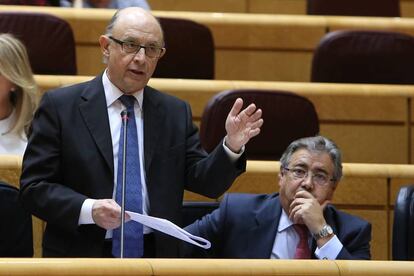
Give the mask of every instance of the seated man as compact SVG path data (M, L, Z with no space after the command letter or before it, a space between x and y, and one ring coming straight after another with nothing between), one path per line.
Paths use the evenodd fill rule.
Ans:
M208 239L213 244L209 250L198 249L190 244L182 244L182 256L187 257L256 258L295 259L301 258L336 259L370 259L371 225L362 219L338 210L330 204L335 190L342 176L341 153L335 144L325 137L317 136L297 140L291 143L281 158L279 178L280 192L272 194L227 194L222 201L219 208L210 214L186 227L188 232Z

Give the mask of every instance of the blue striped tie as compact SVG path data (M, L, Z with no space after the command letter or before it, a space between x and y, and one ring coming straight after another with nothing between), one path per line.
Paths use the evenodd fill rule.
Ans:
M126 169L126 181L125 204L125 210L141 213L142 215L142 194L140 166L138 140L134 109L135 98L132 96L123 95L119 99L126 108L128 113L127 132ZM143 225L134 221L128 221L124 227L124 252L123 256L127 258L138 258L143 256ZM124 124L122 124L119 144L118 157L118 171L117 175L116 202L121 206L122 188L122 172L123 166L122 162L123 158L123 142ZM120 257L120 227L113 230L112 249L112 254L116 257Z

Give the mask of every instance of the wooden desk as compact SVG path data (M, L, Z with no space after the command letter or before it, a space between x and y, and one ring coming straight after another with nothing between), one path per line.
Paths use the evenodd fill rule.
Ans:
M276 276L295 275L343 276L358 276L362 275L381 276L411 276L414 269L414 262L390 261L377 261L323 260L283 260L245 259L241 260L237 259L75 259L71 258L61 259L51 259L5 258L0 260L0 274L12 276L23 275L29 276L42 275L48 276L63 275L77 275L81 276L92 275L123 275L127 276L132 275L164 276L181 275L215 275L219 276L234 275L272 275Z
M339 185L336 191L333 203L339 208L345 211L364 218L372 223L373 234L371 248L373 259L386 260L391 258L392 215L396 194L401 185L414 182L414 165L368 164L344 163L344 178ZM277 177L279 170L279 163L275 161L248 161L246 173L239 177L228 192L261 193L272 193L278 190ZM21 157L0 155L0 178L18 187L21 170ZM33 223L34 229L34 245L36 258L41 256L41 245L44 223L36 218ZM189 192L185 192L185 200L202 201L211 200Z

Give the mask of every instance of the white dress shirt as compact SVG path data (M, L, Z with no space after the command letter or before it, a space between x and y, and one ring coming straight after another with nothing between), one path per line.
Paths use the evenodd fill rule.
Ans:
M279 222L279 224L272 251L270 258L273 259L293 259L294 257L297 245L299 242L299 236L293 227L293 222L289 218L285 211L282 208L282 213ZM343 247L342 243L339 240L335 234L325 245L320 248L317 248L314 252L317 258L322 259L326 259L335 260ZM309 247L311 247L312 238L310 234L308 239Z
M122 123L120 114L125 108L118 98L124 94L109 80L106 69L102 78L106 101L113 147L114 167L114 188L112 197L114 200L117 183L118 155L120 134L120 132ZM137 100L137 104L135 104L134 109L138 137L139 151L141 178L143 206L142 205L143 214L149 215L150 211L150 206L146 184L144 152L143 118L143 112L142 108L143 104L143 89L132 94ZM96 199L86 199L82 205L78 224L94 224L94 221L92 217L92 207ZM234 153L225 145L223 140L223 145L231 160L236 161L244 151L244 146L240 153ZM143 230L145 234L152 232L152 229L144 226ZM108 230L106 236L107 239L112 237L112 230Z
M26 136L24 132L19 134L9 132L12 127L17 119L16 112L14 108L12 112L6 119L0 120L0 154L8 154L23 155L27 145L27 141Z

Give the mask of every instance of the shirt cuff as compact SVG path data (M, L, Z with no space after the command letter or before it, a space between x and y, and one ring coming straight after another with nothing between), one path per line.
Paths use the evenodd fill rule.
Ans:
M319 259L335 260L342 249L343 247L342 243L339 240L335 234L331 239L320 248L316 248L315 253L316 257Z
M223 146L225 151L229 157L232 162L236 162L244 152L245 150L245 146L243 145L239 153L235 153L231 150L225 145L225 137L223 140Z
M87 224L95 224L95 223L92 216L92 207L96 200L92 199L86 199L83 203L81 209L79 218L78 225Z

